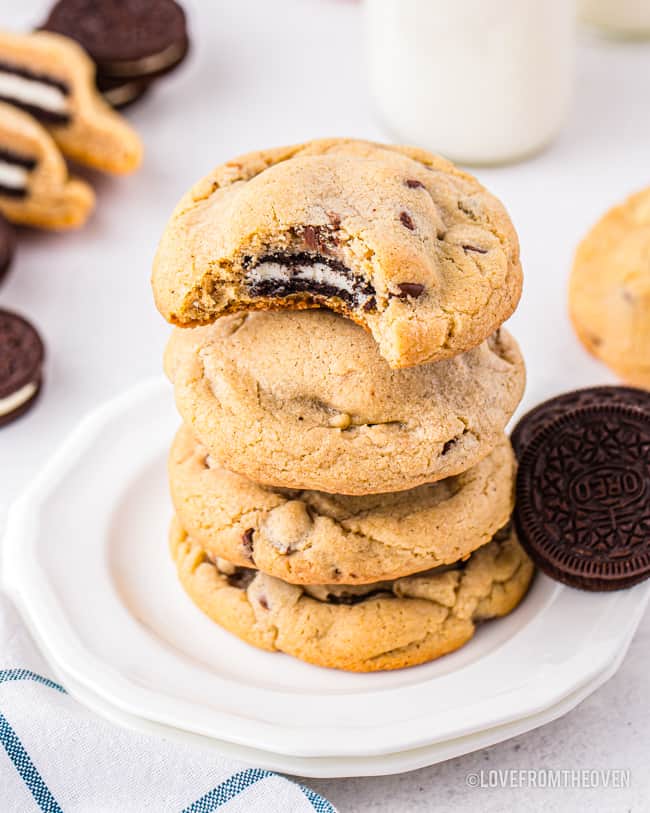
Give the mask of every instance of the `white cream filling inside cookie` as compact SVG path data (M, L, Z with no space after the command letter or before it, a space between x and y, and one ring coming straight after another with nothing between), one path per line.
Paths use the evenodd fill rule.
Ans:
M183 42L180 44L176 43L171 45L159 52L140 59L119 61L103 64L104 70L112 76L141 76L157 72L166 68L174 63L182 54L186 46Z
M0 186L6 187L12 189L21 190L27 187L29 171L26 167L0 160Z
M269 280L288 283L298 279L312 282L318 285L326 285L345 290L352 295L354 294L354 281L348 276L335 270L325 263L316 262L312 264L293 264L289 266L276 262L269 261L261 263L247 273L247 281L254 283Z
M20 76L7 72L0 71L0 96L9 99L13 99L20 103L32 106L48 112L59 114L66 114L68 110L67 98L63 91L58 87L33 79Z
M9 414L24 405L35 393L37 389L37 382L31 382L5 398L0 399L0 417Z

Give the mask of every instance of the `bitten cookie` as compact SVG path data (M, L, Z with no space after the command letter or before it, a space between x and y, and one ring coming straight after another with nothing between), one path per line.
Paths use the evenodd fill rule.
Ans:
M47 128L62 151L69 157L100 170L117 173L130 172L137 168L142 159L142 148L139 138L125 120L104 102L95 86L95 69L91 60L79 45L65 37L47 32L20 34L0 32L0 100L20 107L38 119Z
M65 0L60 0L53 7L42 29L59 33L78 41L95 61L99 76L121 80L152 79L172 70L185 58L188 48L185 12L174 0Z
M514 506L515 461L511 445L505 437L483 461L460 475L406 491L360 497L333 495L315 491L295 491L267 488L214 464L205 448L197 442L186 427L180 428L170 452L169 471L172 498L179 521L193 539L211 555L244 567L252 567L288 582L303 584L326 583L359 584L397 578L460 560L488 541L507 523Z
M166 351L165 368L174 385L177 406L185 422L218 463L257 482L275 486L357 495L404 490L457 474L480 462L497 444L523 392L525 374L523 361L515 341L502 329L477 348L442 362L395 370L382 358L372 337L356 324L325 309L232 315L203 328L174 330Z
M472 554L465 563L396 580L358 587L326 585L299 587L251 569L238 568L223 560L212 560L203 548L191 539L175 520L170 535L170 546L182 586L197 606L215 622L252 645L271 651L281 651L316 665L360 672L367 672L407 667L435 659L460 647L473 636L477 622L505 615L513 610L525 595L533 574L533 566L511 530L504 532Z
M23 415L33 404L38 396L41 386L44 351L43 343L36 329L25 319L17 314L4 310L0 310L0 427Z
M571 318L578 336L587 349L611 368L623 379L632 384L650 389L650 187L632 196L625 202L606 213L583 240L577 251L570 280L569 303Z
M11 222L43 228L64 228L80 226L86 221L94 205L95 197L92 188L81 180L69 178L66 164L57 146L49 134L36 119L19 109L0 102L0 210Z
M11 224L0 213L0 283L7 273L11 265L15 251L16 237L15 231ZM0 152L0 175L1 173L1 150Z
M333 139L248 154L217 168L185 195L176 208L160 242L153 270L153 290L158 307L165 319L182 326L205 324L226 313L250 309L309 308L324 305L370 329L383 355L394 368L446 359L481 344L514 310L520 297L522 277L517 236L504 207L473 178L442 159L417 148L388 146L353 140Z

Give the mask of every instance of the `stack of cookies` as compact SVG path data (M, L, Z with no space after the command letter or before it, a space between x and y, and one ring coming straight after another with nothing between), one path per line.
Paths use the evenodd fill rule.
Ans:
M472 177L423 150L347 140L325 140L243 156L216 169L181 200L163 236L154 265L153 286L159 310L176 327L164 360L184 423L173 442L168 468L176 515L171 528L171 549L182 585L199 608L232 633L260 648L285 652L314 664L356 671L393 669L425 662L458 648L470 639L478 622L510 613L525 594L534 570L511 528L516 460L504 430L524 391L525 367L515 340L499 325L513 312L521 291L521 271L516 233L502 205Z

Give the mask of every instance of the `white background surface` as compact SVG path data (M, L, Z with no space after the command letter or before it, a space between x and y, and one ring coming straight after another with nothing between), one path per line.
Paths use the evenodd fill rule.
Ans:
M0 291L0 305L24 312L40 327L48 346L47 381L41 402L26 418L0 430L0 513L88 408L157 371L168 328L152 306L148 275L157 239L175 202L190 184L220 162L247 150L332 134L387 139L373 118L364 82L360 10L353 0L246 0L211 2L189 2L194 48L189 62L128 114L145 141L146 160L139 174L121 179L94 178L99 202L93 219L81 232L58 235L22 232L14 268ZM521 344L528 363L529 381L523 410L550 394L570 387L612 381L605 370L587 358L573 336L566 315L565 290L572 252L579 238L604 209L650 181L650 44L612 44L583 34L579 41L575 104L561 138L543 155L514 167L478 171L479 177L507 204L521 237L526 282L521 306L509 325ZM345 811L504 810L522 808L547 811L584 810L598 811L647 810L650 787L647 757L650 740L648 693L650 619L646 618L618 675L570 715L537 731L479 753L399 777L308 782ZM632 787L625 790L476 790L466 787L466 773L482 768L625 768L632 770ZM0 26L17 29L31 27L44 17L48 2L0 0ZM468 112L468 126L481 126Z

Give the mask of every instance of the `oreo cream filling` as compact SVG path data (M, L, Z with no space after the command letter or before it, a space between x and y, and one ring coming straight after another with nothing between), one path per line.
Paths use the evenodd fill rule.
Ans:
M38 384L32 381L7 397L0 399L0 417L7 415L23 406L35 394Z
M0 100L13 104L20 107L38 118L54 124L66 124L70 119L68 104L69 88L67 84L43 74L39 74L15 65L0 62Z
M22 198L26 196L30 172L35 168L37 163L35 159L20 155L9 150L0 148L0 194L7 197Z
M275 254L262 257L254 267L248 269L245 277L251 297L285 297L302 293L326 297L336 297L352 307L361 307L370 302L375 294L373 287L363 277L356 275L339 261L318 255L303 253L295 254Z
M101 67L104 72L111 76L129 78L143 76L161 71L177 62L183 55L187 47L185 42L172 44L161 51L138 59L107 62L102 63Z

